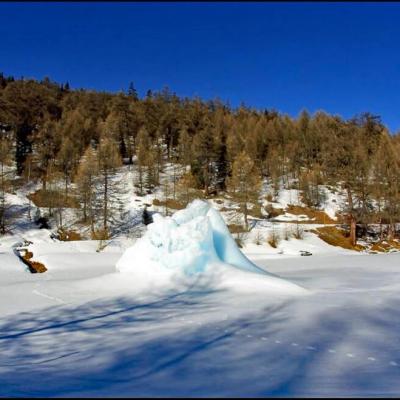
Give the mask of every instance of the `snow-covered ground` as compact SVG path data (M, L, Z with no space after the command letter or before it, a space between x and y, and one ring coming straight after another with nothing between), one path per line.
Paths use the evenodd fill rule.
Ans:
M124 265L128 272L148 264L149 257L141 255L136 244L141 209L156 197L163 199L160 191L141 197L134 194L134 172L126 168L120 174L126 190L119 200L124 204L124 212L119 216L122 227L112 239L103 243L91 240L63 242L52 239L50 230L38 228L28 217L29 204L26 195L38 187L24 187L6 195L15 216L10 233L0 239L0 396L400 396L400 253L370 255L331 246L307 230L321 225L304 223L303 239L295 239L291 233L298 227L294 222L305 218L287 213L280 215L280 221L251 218L252 231L241 236L244 253L250 261L240 258L230 238L225 244L233 258L223 254L223 246L214 249L225 264L207 263L207 273L157 284L156 275L150 276L145 285L140 274L119 272L115 265ZM179 212L178 226L159 218L159 228L144 237L142 244L168 247L168 252L159 251L156 259L165 266L182 265L175 257L185 257L185 267L205 267L196 254L211 254L207 228L201 218L194 222L186 221ZM283 209L290 205L302 206L298 190L282 188L273 202L266 199L268 188L262 194L263 204ZM27 247L33 254L33 260L43 263L48 268L44 274L31 274L17 256L15 249L25 241L33 242ZM210 201L228 224L239 224L236 204L227 197ZM322 209L333 219L343 201L343 195L326 190L326 202ZM214 243L227 233L218 221L211 225ZM254 264L268 273L244 272L228 267L236 264L237 268L252 269ZM273 233L280 237L275 249L267 241ZM70 224L76 217L67 209L64 218ZM312 257L300 257L300 251L312 252ZM163 211L163 207L151 206L150 211ZM161 242L158 233L165 230Z
M244 249L245 254L259 267L307 290L307 294L295 295L289 291L251 290L241 291L231 287L214 286L213 281L191 279L177 286L139 286L135 275L117 272L115 265L131 242L128 238L115 239L100 253L95 241L63 242L52 241L45 230L32 229L24 232L24 237L34 242L29 247L36 260L44 263L49 270L42 274L30 274L12 249L21 239L16 235L2 238L0 249L0 396L346 396L399 396L400 389L400 254L359 254L330 246L308 233L304 240L282 241L280 249L249 243ZM313 257L302 257L297 253L300 249L313 251ZM132 259L133 269L137 260Z

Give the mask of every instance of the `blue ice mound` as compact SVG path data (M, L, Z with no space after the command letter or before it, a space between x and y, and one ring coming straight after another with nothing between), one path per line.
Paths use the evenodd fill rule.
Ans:
M116 269L133 277L137 285L170 284L177 276L209 279L214 283L222 283L231 287L245 287L249 290L253 290L257 286L265 290L265 284L277 290L283 289L294 291L302 291L300 287L284 280L263 270L250 261L240 250L231 235L220 213L211 207L206 201L195 200L184 209L178 211L169 217L164 217L160 214L156 214L153 218L153 222L147 226L147 230L143 237L137 240L132 247L128 248L116 264Z
M128 250L118 262L117 269L121 271L133 268L133 263L141 262L155 267L155 263L167 269L182 269L187 275L204 271L209 263L222 262L243 270L264 274L268 274L250 261L240 250L231 235L221 215L206 202L201 200L194 200L186 209L180 210L170 217L164 217L160 214L155 215L152 224L148 225L148 229L144 236L136 242L134 246Z

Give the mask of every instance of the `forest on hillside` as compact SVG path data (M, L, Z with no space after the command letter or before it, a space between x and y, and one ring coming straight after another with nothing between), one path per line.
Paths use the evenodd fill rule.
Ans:
M6 192L15 185L40 182L41 190L35 193L55 205L73 206L81 210L82 220L87 222L94 233L96 224L101 223L103 234L107 232L111 211L110 200L120 189L112 179L119 166L128 164L137 170L136 190L139 195L150 192L160 185L160 174L168 163L182 168L169 195L186 204L195 196L209 197L226 193L240 203L247 222L248 203L257 203L262 181L267 179L278 192L280 185L295 185L303 194L303 201L310 207L317 209L324 200L320 185L328 185L346 190L347 206L343 212L349 227L351 240L355 243L357 236L365 234L368 224L380 224L382 235L391 240L396 234L396 225L400 220L400 134L391 135L383 124L379 116L366 112L347 120L320 110L312 115L304 109L296 119L271 109L254 109L244 105L234 108L218 100L205 101L199 98L181 98L167 88L154 92L150 91L141 99L132 83L125 92L111 93L83 89L72 90L68 83L60 84L49 80L17 79L0 74L0 232L7 232L7 207Z

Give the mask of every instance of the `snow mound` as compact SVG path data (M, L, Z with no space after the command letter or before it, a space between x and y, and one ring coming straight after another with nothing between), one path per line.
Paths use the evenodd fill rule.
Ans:
M180 210L170 217L164 217L159 214L154 215L152 224L148 225L146 234L136 241L132 247L128 248L116 264L116 269L120 272L134 276L136 285L174 284L178 281L193 281L226 287L232 287L253 290L257 287L268 285L269 289L288 292L307 292L303 288L279 278L263 270L250 261L240 250L231 235L220 213L204 201L194 200L186 209Z

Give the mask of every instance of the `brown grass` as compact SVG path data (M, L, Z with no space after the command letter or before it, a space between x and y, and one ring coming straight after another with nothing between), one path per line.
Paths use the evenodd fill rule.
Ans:
M21 257L28 266L32 274L33 273L42 273L47 271L47 268L42 263L35 261L31 260L33 256L33 253L26 250L25 249L25 254Z
M311 221L304 221L305 223L328 224L337 224L338 222L330 218L325 212L317 210L312 209L307 207L303 207L299 206L289 205L286 209L286 211L292 214L297 215L306 215Z
M273 195L270 193L266 195L265 198L267 201L272 202L273 202Z
M44 264L34 261L29 261L31 267L35 272L36 273L43 273L47 271L47 269L44 265Z
M248 210L248 215L258 219L263 218L263 215L261 211L261 207L258 205L254 205L252 209Z
M26 261L30 260L33 256L33 253L28 251L29 250L25 250L25 253L23 257Z
M50 191L48 190L44 191L41 189L37 191L26 196L33 202L35 206L40 207L65 208L80 208L80 204L75 197L69 196L65 197L64 193L57 191Z
M269 245L274 248L277 248L278 243L277 241L273 239L269 239L268 242Z
M327 226L325 227L321 227L311 231L312 232L317 234L320 239L331 245L340 247L352 250L361 251L365 249L365 247L360 245L352 246L350 239L343 230L335 226Z
M238 233L248 232L245 226L236 224L230 224L229 223L228 228L231 234Z
M265 206L265 210L268 212L269 216L269 217L274 218L280 216L278 215L282 215L286 212L283 209L279 208L274 208L271 204L267 204L269 205Z
M153 205L156 206L164 207L167 206L167 208L178 210L183 209L186 207L186 204L177 200L172 199L168 199L165 201L160 200L158 199L154 199L153 201Z
M400 250L400 244L398 241L394 240L388 241L384 240L384 241L377 242L372 245L370 249L371 251L382 252L387 252L394 249L396 250Z
M105 229L98 229L91 233L91 239L94 240L105 240L109 239L109 234L107 230Z
M58 233L58 239L61 241L79 241L83 239L79 232L72 230L67 230L60 228L57 233Z

